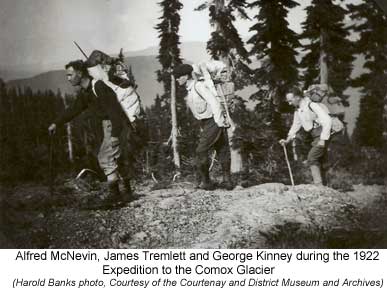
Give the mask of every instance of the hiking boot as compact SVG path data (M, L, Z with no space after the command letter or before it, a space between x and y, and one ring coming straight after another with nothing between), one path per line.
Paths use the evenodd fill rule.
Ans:
M214 190L215 188L214 184L212 183L210 179L209 174L208 164L205 157L200 160L200 163L197 164L197 178L198 178L197 182L199 182L198 188L200 189L209 190Z
M246 188L250 186L249 175L249 171L247 170L245 170L241 172L240 177L240 186L243 186L241 187Z
M130 179L124 179L123 181L124 189L124 193L121 194L121 201L124 203L128 203L134 201L135 199L132 188L131 187Z
M107 196L104 201L106 204L107 205L113 205L119 202L121 198L120 192L119 190L119 186L117 181L113 182L108 182L107 191Z
M215 189L215 185L209 180L205 181L203 181L199 184L198 188L201 189L210 191Z
M200 185L202 181L200 174L197 172L195 178L194 187L196 188L200 188Z
M230 190L234 189L234 187L233 182L232 182L230 173L226 173L223 175L223 179L221 183L220 184L220 188L227 189L225 190Z
M251 185L250 184L249 180L245 179L247 180L242 180L240 183L241 187L246 188L247 188Z
M313 179L313 184L318 186L322 186L323 184L321 172L320 167L316 165L311 165L310 167Z
M87 199L85 203L87 209L91 209L93 210L100 209L104 209L113 207L120 202L120 194L118 186L118 182L108 182L106 188L104 188L103 194L98 196L92 196L88 198Z

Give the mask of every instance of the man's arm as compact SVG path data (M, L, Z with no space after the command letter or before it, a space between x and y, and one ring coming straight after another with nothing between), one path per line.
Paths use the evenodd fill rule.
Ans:
M293 121L292 125L288 133L288 135L286 139L282 139L278 142L283 146L290 142L291 140L295 139L297 133L300 129L302 125L299 117L297 113L298 112L294 112Z
M316 114L320 123L322 127L322 131L320 136L320 140L325 141L329 140L332 126L332 122L331 118L327 112L320 106L317 104L313 102L312 101L309 105L310 109Z
M119 103L116 95L114 91L107 85L102 81L100 80L95 83L95 92L97 96L100 100L112 124L112 131L111 136L117 138L119 137L123 127L122 122L123 117L126 117ZM129 124L129 119L128 122Z
M88 103L85 95L81 93L75 100L75 101L52 123L58 126L61 126L66 123L70 121L80 114L81 113L88 107Z
M302 123L301 125L301 121L297 113L298 112L294 112L293 122L291 127L288 133L288 137L287 138L288 142L293 139L295 139L297 132L301 129Z
M195 88L202 98L206 99L205 100L210 106L212 110L214 119L216 123L219 127L225 127L226 123L224 117L222 107L219 101L216 97L206 85L202 82L198 82L195 84Z

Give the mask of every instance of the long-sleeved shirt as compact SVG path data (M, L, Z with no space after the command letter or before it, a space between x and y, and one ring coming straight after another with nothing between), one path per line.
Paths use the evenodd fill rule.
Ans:
M318 126L322 126L322 131L320 137L321 140L329 140L331 132L332 122L331 118L329 115L329 111L326 106L320 103L316 103L312 102L309 98L303 98L300 102L299 106L294 113L293 123L288 133L288 137L294 139L297 133L302 127L305 131L309 131Z
M88 108L93 108L95 114L101 118L101 119L110 120L112 124L112 137L119 137L123 126L123 121L129 122L121 107L113 90L101 80L100 80L95 83L94 90L93 92L90 80L90 86L86 89L82 89L80 93L72 105L68 107L62 115L54 121L55 124L62 125L70 121L78 115Z
M213 117L216 123L220 127L225 127L225 116L224 118L222 107L220 103L203 81L191 81L187 86L188 95L187 98L187 103L195 118L199 120L211 118Z

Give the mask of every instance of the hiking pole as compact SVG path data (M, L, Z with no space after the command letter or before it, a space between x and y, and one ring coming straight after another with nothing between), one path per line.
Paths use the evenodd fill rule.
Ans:
M49 143L49 187L50 195L53 196L53 177L54 179L53 170L53 138L54 140L53 134L50 134Z
M290 178L291 180L292 186L294 186L294 183L293 176L290 164L287 153L286 145L284 144L282 144L283 147L286 160L288 169L289 171Z

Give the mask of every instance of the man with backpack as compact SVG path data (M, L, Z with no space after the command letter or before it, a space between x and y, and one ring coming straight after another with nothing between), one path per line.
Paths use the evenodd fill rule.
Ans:
M118 202L129 202L133 200L133 196L129 178L127 161L122 158L122 146L127 143L128 135L132 134L133 129L130 121L121 106L114 91L101 79L92 79L88 73L88 68L95 68L101 61L92 54L86 62L86 63L81 60L72 61L65 66L67 79L74 86L80 87L80 92L73 104L65 110L65 112L52 123L48 129L50 134L54 134L58 126L60 126L70 121L78 115L88 108L92 108L94 113L102 120L103 134L103 140L99 149L98 158L99 163L107 178L107 187L108 193L106 199L100 203L109 206ZM120 175L123 179L125 192L120 194L118 182ZM120 86L130 86L132 85L123 80L118 80Z
M196 151L196 167L200 181L198 187L207 190L215 189L211 181L209 175L209 169L208 152L213 148L216 150L221 164L223 175L223 180L220 186L228 190L233 189L230 172L230 147L228 141L227 129L229 125L225 116L221 105L215 94L207 86L203 80L194 80L192 75L193 67L188 64L181 64L175 68L173 73L180 86L186 85L188 93L186 101L195 118L200 121L201 128L202 130Z
M317 98L312 96L311 91L304 92L309 96L303 96L301 91L297 88L295 88L286 95L287 102L296 108L294 114L293 123L288 133L287 138L279 141L280 144L284 145L296 138L296 135L302 127L312 138L312 146L308 154L308 162L312 175L314 184L319 185L325 184L325 177L323 172L322 165L327 155L327 150L330 139L333 132L342 130L336 125L333 127L332 119L326 106L320 102L313 101L311 100ZM327 86L313 86L313 95L323 97L327 95Z
M228 127L227 131L230 147L235 150L231 152L231 169L235 172L240 172L240 183L242 187L247 187L249 184L248 180L249 176L249 171L246 157L242 151L240 145L237 141L239 131L236 131L237 127L233 120L233 111L235 108L235 84L231 79L232 73L225 63L219 60L210 60L197 63L192 65L193 69L193 78L198 81L203 81L207 88L209 88L213 95L217 97L222 106L224 114L230 127Z

